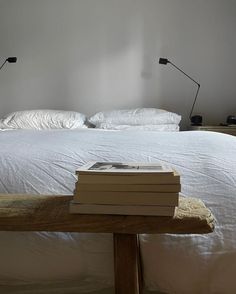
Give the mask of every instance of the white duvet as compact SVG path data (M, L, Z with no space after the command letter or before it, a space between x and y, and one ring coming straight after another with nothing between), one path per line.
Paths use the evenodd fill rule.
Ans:
M181 175L182 189L183 195L201 198L214 214L217 221L215 232L208 235L141 235L141 246L145 282L147 289L179 294L236 293L236 164L236 137L212 132L165 132L161 133L146 131L105 131L93 129L83 130L56 130L44 131L22 130L0 132L0 193L68 194L72 194L76 180L75 170L88 161L118 161L161 162L171 164ZM107 287L113 284L113 261L112 236L108 234L30 233L0 232L0 286L7 284L22 284L70 282L70 286L77 281L88 280L87 285L79 293L89 292L94 287Z

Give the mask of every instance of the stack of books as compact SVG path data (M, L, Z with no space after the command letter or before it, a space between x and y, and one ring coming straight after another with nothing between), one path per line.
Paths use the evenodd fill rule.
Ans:
M179 193L181 189L180 180L180 176L174 169L158 164L128 163L106 162L90 162L83 166L77 171L78 179L74 193L73 201L71 202L70 209L70 213L93 214L110 214L133 215L150 215L173 216L179 200Z

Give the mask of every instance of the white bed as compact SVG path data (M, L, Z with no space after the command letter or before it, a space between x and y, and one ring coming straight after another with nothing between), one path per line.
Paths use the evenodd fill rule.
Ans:
M236 137L212 132L163 132L141 131L109 131L94 129L81 129L79 130L12 130L0 132L0 193L68 194L72 194L76 179L75 170L88 161L116 161L161 162L170 164L181 174L182 194L201 198L214 214L217 221L215 232L208 235L141 235L141 248L146 289L179 294L236 293L236 283L234 277L236 270ZM0 232L0 293L12 293L16 286L21 286L23 290L15 293L32 293L32 288L39 289L37 293L87 293L112 287L113 281L113 264L112 235L106 234L34 233Z

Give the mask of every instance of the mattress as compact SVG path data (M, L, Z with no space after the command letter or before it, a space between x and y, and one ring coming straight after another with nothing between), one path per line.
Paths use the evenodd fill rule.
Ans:
M110 131L91 129L81 130L49 130L45 131L25 130L15 130L0 132L0 193L58 194L71 195L76 181L75 170L88 161L104 161L155 162L168 163L181 174L182 193L186 196L199 197L211 209L217 220L215 232L208 235L140 235L145 287L150 291L181 294L188 293L196 294L207 293L236 293L236 285L234 275L236 268L236 238L235 234L236 208L236 137L219 133L194 131L190 132L163 132L159 133L150 131ZM113 286L113 250L112 235L108 234L25 232L0 232L0 290L9 287L28 287L39 284L43 288L50 284L58 285L60 283L79 289L79 293L86 293L108 289Z

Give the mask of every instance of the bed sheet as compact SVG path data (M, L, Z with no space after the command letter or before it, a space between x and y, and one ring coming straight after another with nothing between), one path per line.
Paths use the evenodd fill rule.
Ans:
M68 194L72 194L76 179L75 170L83 164L89 161L128 161L168 163L181 174L182 191L183 195L201 198L214 214L217 221L215 232L208 235L141 235L141 247L145 284L149 290L158 290L168 293L184 294L219 293L236 293L236 284L234 276L236 269L236 168L236 138L228 135L210 132L193 132L159 133L148 131L106 131L90 130L59 130L41 131L23 130L0 132L0 193ZM98 283L103 288L110 287L113 283L113 268L112 235L105 234L37 233L0 232L0 285L27 285L51 281L72 282L87 279L91 281L80 293L96 290L91 288L92 283L99 289Z

